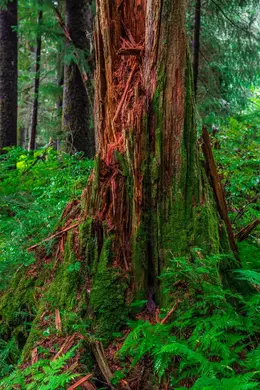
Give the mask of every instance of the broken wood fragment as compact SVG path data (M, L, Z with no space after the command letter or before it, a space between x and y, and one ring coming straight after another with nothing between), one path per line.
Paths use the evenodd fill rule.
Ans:
M73 390L80 386L81 385L85 384L86 381L87 383L92 376L92 374L88 374L88 375L84 377L79 380L74 384L67 389L69 390ZM89 389L95 389L95 388L92 384L90 388L89 386Z
M106 359L104 354L104 350L103 346L101 342L97 342L92 344L92 350L100 370L107 383L111 386L111 380L113 376L112 372L109 367Z
M177 300L175 304L172 308L162 320L161 319L161 324L165 324L171 316L178 308L181 301L182 300Z
M55 323L56 329L60 332L62 332L62 324L61 319L60 312L57 308L55 311Z

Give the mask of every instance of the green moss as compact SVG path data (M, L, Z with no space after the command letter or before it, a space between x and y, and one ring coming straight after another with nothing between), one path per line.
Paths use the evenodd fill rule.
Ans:
M133 237L132 242L132 248L133 252L132 257L132 261L134 276L134 284L135 288L134 295L134 299L146 299L147 295L148 280L147 276L148 272L147 245L148 233L148 227L142 221L137 231Z
M96 272L98 263L98 245L97 238L93 231L93 221L90 217L86 221L81 224L79 228L80 236L80 246L81 254L83 258L83 265L84 267L83 272L91 276Z
M121 271L111 267L111 264L113 260L113 253L112 248L114 237L111 236L105 240L99 261L97 273L94 278L90 299L91 305L96 317L94 328L95 326L96 335L101 338L106 342L107 342L113 338L113 333L117 332L126 321L127 313L127 308L125 302L125 295L127 287L128 287L124 277Z
M46 301L54 308L65 308L68 310L72 310L76 308L77 302L77 294L81 281L80 272L76 270L73 270L73 265L78 262L73 251L72 244L72 235L69 231L66 243L64 253L64 259L62 263L57 269L55 277L49 286L48 291L45 297Z

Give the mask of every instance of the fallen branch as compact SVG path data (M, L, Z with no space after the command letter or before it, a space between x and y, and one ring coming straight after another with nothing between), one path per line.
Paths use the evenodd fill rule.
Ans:
M75 389L89 380L92 376L92 374L88 374L88 375L84 377L79 380L74 384L67 389L68 390L73 390Z
M240 230L235 236L236 240L240 242L245 240L246 239L247 239L250 234L260 223L260 219L256 219L256 220L249 224L245 227Z
M45 239L39 243L32 246L27 249L29 251L31 251L35 249L41 245L45 242L47 242L57 237L70 230L79 226L80 222L77 223L62 230L49 237Z
M65 353L70 349L74 342L75 336L75 334L72 334L74 335L68 337L65 341L61 348L60 349L52 359L52 361L55 360L61 355Z
M175 304L165 317L161 320L161 324L165 324L171 316L178 308L181 301L182 300L177 300L177 302Z

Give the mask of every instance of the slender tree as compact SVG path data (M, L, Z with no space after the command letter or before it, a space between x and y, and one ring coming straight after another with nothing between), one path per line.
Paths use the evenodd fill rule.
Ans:
M194 89L195 95L196 97L198 84L199 66L200 44L200 38L201 18L201 0L196 0L195 7L194 29L193 50L193 69L194 85Z
M93 100L92 95L92 85L85 71L85 64L87 53L90 48L89 36L91 36L92 24L91 8L86 0L80 0L76 3L72 0L66 0L66 27L68 36L72 43L68 47L74 57L65 67L63 104L63 129L66 135L67 149L70 151L82 151L87 157L93 157L95 152L95 141L92 114L91 100Z
M18 73L17 68L18 46L17 29L17 0L7 1L6 7L0 7L0 149L6 146L12 146L16 145L17 135L17 77Z
M39 98L40 76L41 59L42 37L42 19L43 17L42 2L38 2L39 9L38 13L37 28L37 35L35 51L35 70L34 87L33 91L34 95L33 101L32 114L30 129L29 150L34 150L36 146L36 138L37 132L38 116Z

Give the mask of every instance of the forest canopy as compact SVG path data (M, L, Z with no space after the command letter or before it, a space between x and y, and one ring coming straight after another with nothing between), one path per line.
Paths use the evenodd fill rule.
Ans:
M42 390L75 389L179 390L183 389L240 390L259 388L260 377L260 127L260 4L255 0L0 0L0 389Z

